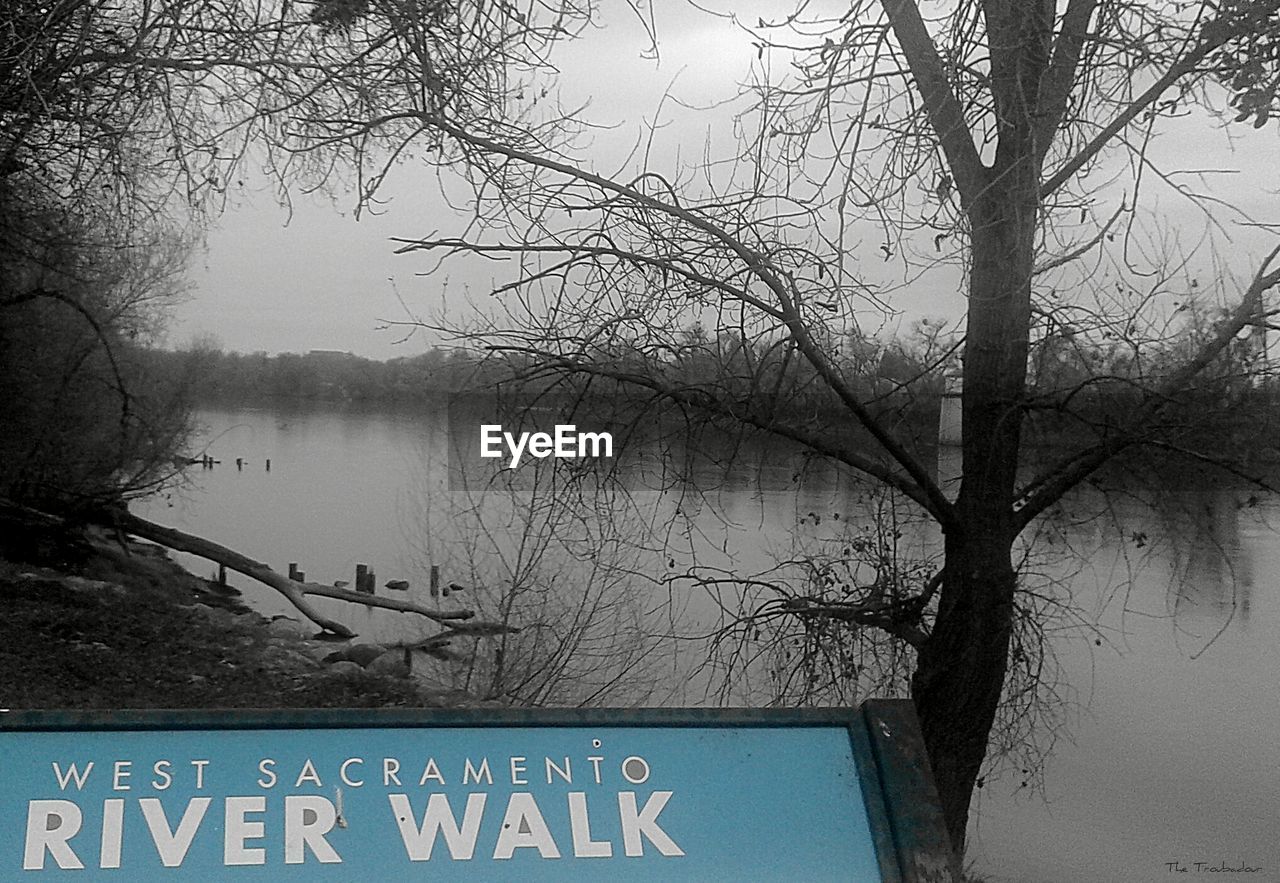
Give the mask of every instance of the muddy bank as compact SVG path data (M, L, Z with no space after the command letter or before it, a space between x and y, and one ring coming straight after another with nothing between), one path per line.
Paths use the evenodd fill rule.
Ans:
M52 550L28 543L20 553L11 546L0 560L0 709L73 708L85 709L454 706L471 704L466 696L433 692L408 680L399 652L353 642L315 641L315 626L288 619L269 621L244 606L235 594L191 574L172 561L159 546L130 542L128 554L107 537L93 537L71 549Z

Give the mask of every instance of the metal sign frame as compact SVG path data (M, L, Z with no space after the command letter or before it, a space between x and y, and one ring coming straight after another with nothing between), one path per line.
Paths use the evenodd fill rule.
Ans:
M882 883L939 883L960 879L958 862L951 850L939 802L910 700L869 700L857 708L804 709L690 708L598 709L425 709L58 711L0 711L0 746L5 733L349 729L534 728L594 727L609 728L751 728L842 727L849 734Z

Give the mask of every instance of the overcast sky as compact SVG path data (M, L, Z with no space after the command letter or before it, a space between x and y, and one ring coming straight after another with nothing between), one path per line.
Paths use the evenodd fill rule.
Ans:
M280 352L330 348L379 359L417 354L438 341L421 331L404 341L406 330L385 325L410 318L405 306L422 315L447 306L455 316L466 308L464 293L483 294L493 277L454 265L427 277L418 274L425 262L421 256L394 256L391 237L425 235L440 227L443 208L431 185L406 169L383 195L391 200L382 213L353 219L353 197L343 193L294 200L292 216L267 192L247 192L217 221L191 270L191 297L174 309L168 343L180 347L198 336L212 336L225 350ZM696 105L732 95L757 56L750 37L730 21L701 14L680 3L660 25L661 58L644 59L645 35L633 21L619 20L566 48L560 56L565 107L590 98L594 120L620 124L616 133L597 137L593 159L603 169L652 117L667 86L684 101ZM1205 126L1180 126L1176 137L1158 142L1156 152L1170 168L1240 168L1239 174L1212 176L1214 194L1266 221L1280 221L1280 143L1275 120L1263 132L1234 126L1238 150L1229 153L1224 135ZM697 156L707 138L723 138L729 127L724 113L686 111L667 105L662 118L671 124L660 133L670 149L679 144ZM957 318L963 309L963 297L954 291L924 291L896 300L902 326L924 315ZM1193 239L1204 219L1184 201L1168 192L1158 203ZM1229 225L1242 255L1259 253L1265 237ZM756 11L735 3L745 19L754 22Z

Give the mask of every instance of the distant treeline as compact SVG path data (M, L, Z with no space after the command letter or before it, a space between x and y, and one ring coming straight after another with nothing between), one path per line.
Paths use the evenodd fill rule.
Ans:
M345 402L415 402L447 394L491 392L519 384L527 393L542 394L564 385L545 375L537 381L522 380L530 366L519 359L462 349L433 349L419 355L378 361L339 351L313 350L307 353L247 354L202 348L180 351L152 350L147 357L157 371L170 376L190 373L198 378L193 393L199 403L251 402L270 399ZM719 341L661 361L628 352L618 354L617 365L636 369L681 388L711 385L718 394L745 399L765 388L787 402L839 406L832 395L830 403L812 401L804 394L814 386L812 372L798 360L755 358L748 369L736 350L729 350ZM845 374L860 393L897 386L905 380L930 374L919 364L896 351L872 364L842 365ZM941 374L933 382L926 376L913 392L941 390ZM607 384L593 380L593 393L603 393Z
M500 394L516 403L594 400L587 410L646 411L660 395L595 378L588 385L541 371L529 382L530 366L516 357L463 349L435 349L413 356L377 361L338 351L314 350L305 354L237 353L201 347L186 351L151 350L138 354L159 376L188 378L190 400L199 405L306 401L389 406L429 401L447 395L486 396ZM839 400L802 360L785 359L727 334L708 339L691 334L688 346L658 355L627 349L616 352L616 366L630 373L653 378L676 390L696 390L717 404L731 403L734 412L750 413L754 423L777 421L848 441L853 420ZM1153 382L1108 349L1042 342L1032 366L1034 382L1025 404L1027 441L1034 445L1092 441L1120 430L1147 395ZM853 391L891 433L914 446L935 442L944 370L925 347L896 344L881 346L855 341L836 356L836 365ZM1269 444L1280 424L1280 386L1270 372L1244 369L1234 356L1205 372L1199 385L1164 410L1169 426L1188 443L1215 439L1226 444ZM1158 377L1159 358L1144 367Z
M193 391L197 403L255 402L273 399L342 402L413 402L440 395L484 388L511 375L504 367L467 352L432 350L416 356L377 361L338 351L314 350L306 354L284 353L272 355L262 352L247 354L208 349L182 351L152 350L150 357L162 371L193 371L198 378Z
M523 405L550 406L614 424L653 415L671 404L649 391L598 378L589 381L533 371L522 357L459 349L433 349L419 355L377 361L338 351L314 350L305 354L234 353L208 348L181 351L153 350L146 356L161 375L194 377L189 393L195 405L230 405L275 402L323 402L354 405L399 406L461 395L476 403L501 399L500 408L518 410ZM844 434L852 428L848 412L802 361L770 354L745 358L747 345L740 341L700 340L678 354L666 353L660 358L630 350L616 353L616 366L658 379L677 390L697 390L718 402L735 402L737 410L750 410L757 418ZM839 366L859 395L873 402L872 410L898 436L936 437L938 398L942 379L896 349L888 355ZM909 393L899 388L913 379Z

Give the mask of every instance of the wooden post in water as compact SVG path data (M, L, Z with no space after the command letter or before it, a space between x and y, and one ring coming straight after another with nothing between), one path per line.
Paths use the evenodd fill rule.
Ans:
M355 589L358 592L367 592L368 568L367 564L356 564Z
M270 472L271 470L271 461L269 457L265 461L265 471Z
M305 580L305 573L298 569L298 564L295 562L291 562L288 566L289 571L288 578L295 581L301 582Z
M439 567L433 564L430 568L430 586L429 591L430 597L434 598L438 597L439 591Z
M243 458L237 457L236 462L237 470L242 472L244 462Z
M370 569L367 579L367 593L372 595L376 593L376 573Z
M226 566L223 564L219 564L218 573L218 584L225 587L227 585L226 572Z

